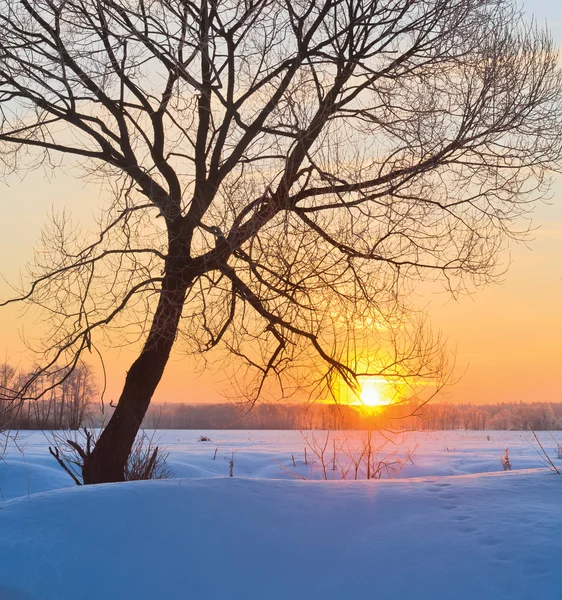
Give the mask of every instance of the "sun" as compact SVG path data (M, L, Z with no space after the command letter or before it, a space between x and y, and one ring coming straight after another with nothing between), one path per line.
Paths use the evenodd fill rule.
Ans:
M369 378L365 378L360 381L361 390L360 393L360 400L363 405L372 407L389 405L391 401L385 397L381 390L381 382L377 379Z

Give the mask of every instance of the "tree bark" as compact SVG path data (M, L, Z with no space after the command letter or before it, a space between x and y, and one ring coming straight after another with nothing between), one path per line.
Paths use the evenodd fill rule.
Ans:
M158 304L148 337L139 357L135 360L127 374L123 390L116 408L107 425L103 430L92 451L84 461L82 472L84 484L92 484L124 481L124 471L132 447L154 392L163 374L175 340L187 290L193 278L186 277L185 256L180 255L168 262Z

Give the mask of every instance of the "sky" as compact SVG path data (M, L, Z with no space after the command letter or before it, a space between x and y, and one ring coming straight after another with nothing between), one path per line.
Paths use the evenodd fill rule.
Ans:
M452 349L456 349L456 373L459 380L446 392L450 401L475 403L522 401L541 401L562 402L562 288L562 178L558 177L553 186L549 203L537 206L533 215L533 225L538 228L529 244L510 246L508 256L504 255L504 264L510 261L509 268L501 284L490 286L458 301L443 297L428 297L428 312L434 326L442 331ZM558 0L527 0L523 3L527 12L532 12L540 25L546 21L557 44L562 48L562 3Z
M441 399L457 403L483 403L531 401L562 401L562 283L562 176L553 186L549 203L539 205L534 212L533 223L537 230L529 244L511 245L502 255L503 264L510 266L501 282L455 300L443 293L425 290L419 293L416 302L427 311L434 330L441 331L455 357L454 385L448 387ZM75 222L90 220L99 199L99 189L76 178L70 170L49 172L34 171L22 179L12 175L6 183L0 183L0 299L9 295L9 282L16 282L38 243L42 227L52 212L64 209L71 214ZM211 366L202 374L195 370L191 360L175 353L154 398L155 402L174 401L195 402L224 400L230 384ZM0 363L4 357L15 364L25 365L29 359L21 336L37 337L42 329L16 308L2 308L0 312ZM135 357L135 348L111 351L106 362L108 373L107 400L117 400L127 369ZM562 47L562 3L558 0L527 0L524 4L540 24L546 20L557 43Z

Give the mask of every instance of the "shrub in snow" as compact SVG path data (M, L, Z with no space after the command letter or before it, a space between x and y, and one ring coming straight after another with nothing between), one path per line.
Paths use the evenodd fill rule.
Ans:
M362 438L358 440L350 440L347 436L337 439L332 436L332 444L328 444L334 431L328 430L327 435L311 433L306 434L300 431L312 456L311 479L314 471L321 478L326 480L335 479L393 479L409 461L413 464L413 456L418 446L405 450L405 457L398 457L398 446L388 451L387 446L390 440L384 436L378 439L375 431L366 431ZM299 478L305 478L297 474Z
M507 446L504 454L500 455L500 460L504 471L511 470L512 466L510 462L509 454L509 450Z
M84 427L81 431L74 433L74 439L69 439L59 432L51 432L53 446L49 446L49 451L59 464L69 475L77 485L84 485L82 471L84 462L91 453L102 430ZM124 481L159 479L167 479L173 476L167 465L168 453L163 451L160 447L153 444L154 433L150 438L144 432L135 441L124 470Z
M137 438L125 467L125 481L160 479L168 479L172 477L172 473L169 469L167 463L168 453L163 451L157 446L152 446L152 441L143 433L141 437Z

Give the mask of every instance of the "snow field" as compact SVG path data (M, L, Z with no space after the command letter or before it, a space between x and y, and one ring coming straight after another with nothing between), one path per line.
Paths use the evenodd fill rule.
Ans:
M310 465L302 466L304 446L299 432L159 431L160 443L170 451L169 464L178 479L82 487L74 486L49 455L42 433L25 434L24 455L11 452L0 467L0 485L7 500L0 505L0 600L180 599L233 600L410 600L559 600L562 596L562 572L558 566L562 555L562 478L545 468L523 432L430 432L411 435L402 449L420 444L414 458L393 481L300 481L277 463L291 467L294 453L299 474L310 473ZM498 457L509 446L513 470L504 473ZM551 457L555 444L547 432L539 435ZM228 460L236 449L234 477L228 479ZM208 435L212 442L198 442L199 435ZM216 461L211 459L220 440Z

